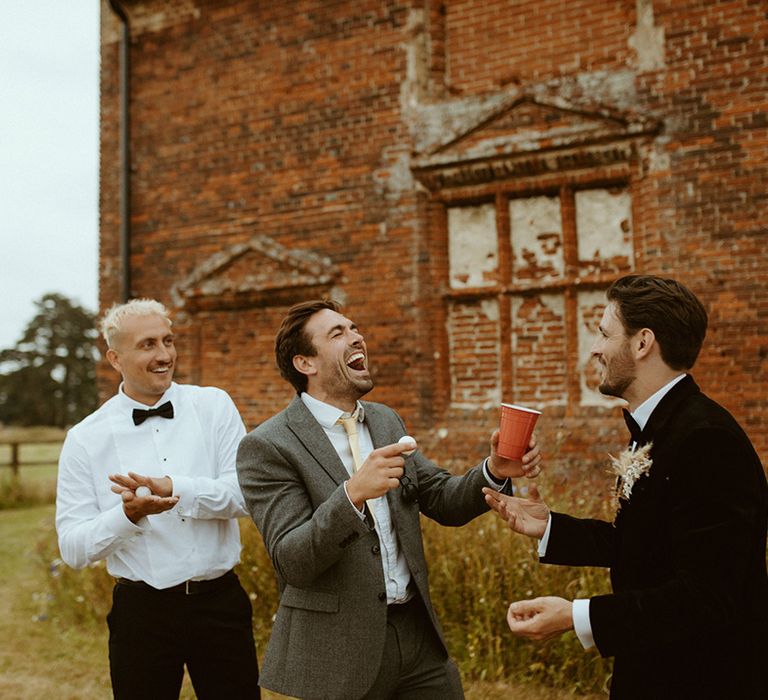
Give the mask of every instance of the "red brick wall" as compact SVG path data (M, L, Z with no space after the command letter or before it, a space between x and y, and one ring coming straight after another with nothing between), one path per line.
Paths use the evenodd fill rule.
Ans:
M474 303L452 306L449 311L449 344L450 374L452 378L451 399L453 403L460 406L484 404L498 404L501 399L500 382L500 342L498 326L498 306L491 301L491 308L485 308L479 303Z
M395 406L434 455L453 465L481 456L497 417L496 409L451 407L450 315L445 212L441 199L457 193L430 193L412 176L411 163L424 129L413 115L458 98L458 110L507 89L546 90L569 100L594 101L658 119L663 127L638 147L636 160L621 175L631 183L636 270L678 277L696 290L711 311L711 330L694 375L705 390L728 407L746 427L762 456L768 449L768 259L765 255L768 169L768 22L764 3L745 0L726 2L639 2L652 10L652 31L663 31L661 52L635 47L637 0L542 0L509 3L498 0L306 0L274 3L153 0L127 3L131 18L132 294L157 297L172 306L170 290L212 254L257 235L267 236L286 248L328 257L339 270L334 283L305 292L339 295L367 337L377 386L370 398ZM250 426L284 406L292 392L274 369L271 341L287 300L272 305L266 293L257 305L178 309L180 379L220 385L232 393ZM102 2L101 303L104 308L119 297L118 120L118 22ZM565 370L576 366L574 327L531 315L529 333L499 350L501 366L513 362L517 370L502 388L503 399L536 400L579 390ZM555 472L566 476L578 464L597 464L624 441L618 411L570 401L546 409L540 424ZM104 394L115 387L106 368L101 373ZM545 332L563 331L560 340L537 335L540 320ZM471 187L461 196L496 196Z
M669 126L669 171L655 185L659 222L658 246L648 264L671 274L680 274L703 297L710 311L710 329L695 375L705 390L735 413L755 443L764 462L768 447L768 257L766 253L768 210L768 118L765 111L768 86L768 18L765 3L745 2L696 3L689 7L670 2L661 4L659 20L666 27L666 71L639 76L639 97L652 110L661 112Z
M496 90L504 84L537 81L569 73L623 69L630 59L628 40L635 18L635 2L587 0L491 0L484 2L473 0L457 0L443 3L446 9L446 78L453 92L474 93Z

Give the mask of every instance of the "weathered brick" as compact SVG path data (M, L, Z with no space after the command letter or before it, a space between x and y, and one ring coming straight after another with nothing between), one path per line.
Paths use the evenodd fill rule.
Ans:
M370 397L396 406L431 454L454 466L485 452L488 435L498 421L498 400L512 400L544 408L540 425L552 471L564 483L624 442L619 410L596 393L594 372L586 362L603 289L613 277L631 270L674 276L689 284L711 310L711 328L694 375L705 390L728 407L746 427L761 454L768 450L768 262L765 250L768 214L768 24L763 3L746 0L676 3L647 0L387 0L302 0L267 3L203 0L131 0L131 261L133 295L154 296L174 307L172 291L214 257L259 235L276 243L275 251L232 260L212 275L251 281L253 289L187 296L175 310L180 352L179 379L220 385L231 392L250 426L285 406L292 392L273 367L273 334L288 304L310 296L336 295L367 336L377 388ZM102 0L100 300L104 308L120 296L118 22ZM303 273L301 285L286 281L300 256L329 259L328 275ZM104 396L114 389L114 376L103 366L99 377ZM442 176L431 183L418 166L426 157ZM627 135L628 125L659 123ZM272 290L267 279L285 280Z

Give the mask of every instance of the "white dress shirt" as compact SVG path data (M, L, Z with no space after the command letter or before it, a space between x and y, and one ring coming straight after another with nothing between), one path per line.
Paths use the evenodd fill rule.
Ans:
M386 496L368 500L369 507L373 510L376 530L378 536L388 604L405 602L408 597L407 588L411 578L410 572L398 542ZM348 437L343 425L338 424L338 419L346 413L338 408L318 400L305 392L300 395L303 402L321 426L350 475L354 473L354 461ZM369 431L364 421L364 409L358 401L359 413L357 418L360 422L358 432L360 455L363 463L374 449ZM361 518L365 516L350 501L350 505Z
M133 408L148 409L120 391L89 416L69 430L60 454L57 491L56 524L62 558L69 566L80 568L106 558L108 571L113 576L143 581L160 590L188 580L208 580L224 574L239 561L240 541L237 517L247 515L235 470L236 450L246 430L231 397L220 388L173 384L154 406L172 401L174 418L150 417L138 426L132 420ZM173 495L179 497L179 503L169 511L143 517L135 524L125 516L121 496L112 492L109 474L125 474L129 471L152 477L170 476L173 483Z
M575 632L584 649L588 649L594 647L594 641L589 614L589 599L576 599L573 601L572 616ZM651 396L630 414L642 431L644 429L653 411L665 395L680 381L685 377L685 372L665 385ZM551 521L550 515L545 532L539 543L538 551L539 557L545 556L550 533ZM632 449L637 445L633 442Z

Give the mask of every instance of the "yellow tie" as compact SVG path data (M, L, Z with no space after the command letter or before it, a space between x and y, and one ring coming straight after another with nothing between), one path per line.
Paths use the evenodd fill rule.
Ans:
M359 470L362 465L362 461L359 447L358 424L358 413L357 409L349 416L343 416L338 419L346 431L352 454L354 464L353 473Z
M347 435L351 450L354 464L353 473L359 470L362 465L363 461L360 454L358 428L358 420L359 410L357 407L354 412L348 416L343 415L336 421L343 426ZM372 503L369 499L367 502L370 516L375 528L376 524L376 520L374 516Z

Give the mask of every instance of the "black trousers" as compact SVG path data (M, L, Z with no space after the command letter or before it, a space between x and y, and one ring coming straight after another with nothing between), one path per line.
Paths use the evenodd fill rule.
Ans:
M209 588L189 595L183 589L157 590L143 584L117 583L113 591L113 607L108 615L110 672L115 700L178 700L186 664L198 700L250 700L260 697L257 660L252 629L252 610L249 598L235 575L231 572Z

